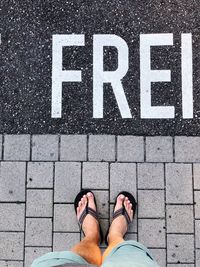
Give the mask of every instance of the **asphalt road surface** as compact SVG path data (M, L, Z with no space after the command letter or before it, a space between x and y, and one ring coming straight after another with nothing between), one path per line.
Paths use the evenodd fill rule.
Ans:
M1 1L0 26L1 41L0 48L0 133L40 133L95 134L172 135L199 135L200 97L200 69L199 65L200 57L200 31L199 4L195 1L167 1L163 0L147 1L107 1L103 0L93 1L16 1L12 0L7 2Z

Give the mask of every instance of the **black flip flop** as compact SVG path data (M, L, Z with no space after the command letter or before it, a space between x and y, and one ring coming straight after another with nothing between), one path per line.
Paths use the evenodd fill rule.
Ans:
M121 191L117 196L115 200L115 202L113 210L113 220L122 215L125 217L127 224L128 226L132 221L127 212L123 203L123 207L114 212L117 201L118 196L121 195L125 195L123 196L128 197L129 200L132 205L133 215L133 219L136 211L137 205L137 204L135 199L133 195L130 193L126 191ZM108 238L109 229L108 227L108 229L105 237L105 241L106 245L108 245L107 236Z
M87 204L80 217L78 221L80 227L80 231L82 231L84 235L84 233L82 229L82 225L84 220L87 215L88 214L89 214L95 218L98 222L99 223L100 237L100 245L103 241L103 234L99 221L99 217L97 211L87 206L89 205ZM74 201L74 208L77 215L77 208L82 197L88 193L92 193L94 197L94 200L96 208L97 209L96 199L95 198L94 194L91 190L87 189L80 191L76 197Z

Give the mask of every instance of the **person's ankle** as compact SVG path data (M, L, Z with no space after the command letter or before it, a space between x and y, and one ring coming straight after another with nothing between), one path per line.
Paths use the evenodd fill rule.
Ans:
M100 238L100 234L97 232L94 233L92 230L91 232L87 232L84 238L84 239L89 240L92 242L97 243L99 242Z
M117 232L112 231L112 232L108 234L107 239L107 240L109 244L113 242L115 242L115 240L122 239L123 239L123 235L120 233L116 231Z

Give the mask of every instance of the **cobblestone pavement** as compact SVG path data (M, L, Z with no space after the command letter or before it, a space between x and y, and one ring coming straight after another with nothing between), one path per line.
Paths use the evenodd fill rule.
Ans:
M81 188L91 188L95 193L98 203L99 212L103 228L107 229L115 197L120 190L129 190L137 197L139 209L134 224L130 228L127 237L138 240L151 249L161 267L200 267L200 137L152 137L93 135L5 135L0 137L1 162L0 171L0 267L29 267L33 259L47 252L68 249L81 239L73 207L74 198Z

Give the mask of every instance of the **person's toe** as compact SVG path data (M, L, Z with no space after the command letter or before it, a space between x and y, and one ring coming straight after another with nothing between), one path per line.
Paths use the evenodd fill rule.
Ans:
M93 209L96 210L96 204L95 206L94 196L92 192L88 192L87 195L88 202L88 206Z
M133 214L132 205L129 200L126 201L125 199L126 204L125 202L125 207L132 222L133 216Z
M128 210L128 213L131 220L131 222L133 218L132 211L132 207L130 203Z
M117 201L115 207L115 211L116 211L121 208L122 208L123 203L124 201L124 197L125 199L124 195L121 194L117 197Z
M79 220L80 216L85 208L87 203L87 197L84 195L81 199L78 204L77 211L77 217Z
M79 215L80 211L80 207L78 205L77 210L77 215Z
M130 211L132 211L132 204L130 202L129 207Z
M130 215L132 221L133 219L133 215L134 213L132 209L131 208Z
M129 201L127 197L125 197L124 205L126 209L127 211L129 206L128 200Z
M81 200L83 206L86 206L87 200L86 195L84 195Z

